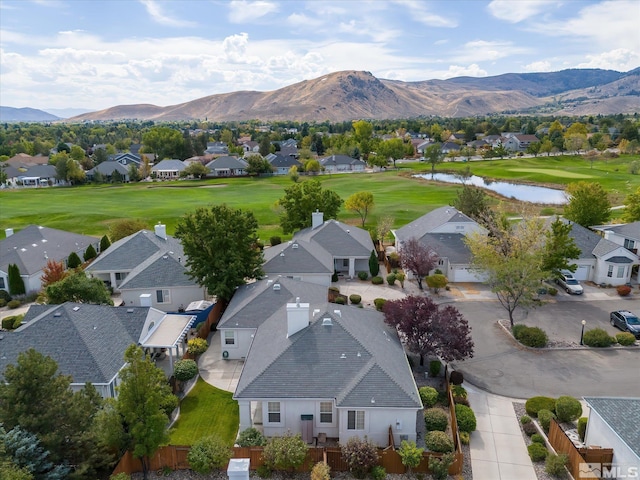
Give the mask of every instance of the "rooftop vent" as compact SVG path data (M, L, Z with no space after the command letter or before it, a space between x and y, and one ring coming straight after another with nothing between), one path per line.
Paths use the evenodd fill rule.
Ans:
M297 243L293 243L292 245L292 249L298 249L298 245Z
M314 316L320 313L320 309L314 309L313 312L313 316Z
M74 306L72 310L75 312L79 311L80 307L76 306L75 308Z
M284 257L285 256L284 252L281 252L280 255L280 257Z
M341 359L346 359L347 357L345 353L342 353L340 356Z
M332 321L331 318L327 317L328 318L323 318L322 323L323 326L330 326L332 325Z
M273 286L273 290L276 291L280 291L281 287L282 286L278 283L275 283Z
M341 317L341 311L339 310L334 310L334 314L338 316L339 317Z
M134 309L130 308L125 311L128 313L133 313L134 311Z
M61 315L61 313L59 312L55 312L53 316L56 317L60 317Z

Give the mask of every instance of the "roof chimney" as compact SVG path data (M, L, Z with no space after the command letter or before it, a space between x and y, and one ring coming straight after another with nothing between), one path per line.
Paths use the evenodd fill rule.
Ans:
M6 228L5 231L5 235L7 238L13 235L14 233L14 232L13 228Z
M305 328L309 325L309 318L310 307L309 303L300 303L298 298L296 298L296 303L287 303L287 338Z
M155 226L155 235L165 240L167 240L166 227L166 225L159 223Z
M314 229L322 225L324 221L323 218L323 212L319 212L317 209L315 212L312 212L312 229Z

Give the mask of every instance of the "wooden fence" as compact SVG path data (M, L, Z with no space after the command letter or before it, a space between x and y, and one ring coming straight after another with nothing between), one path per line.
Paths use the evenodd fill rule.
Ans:
M609 448L592 447L580 448L575 446L556 421L552 419L550 426L548 437L550 445L555 449L557 453L565 453L568 457L568 462L567 467L574 478L579 478L579 467L580 463L611 463L613 458L613 449Z
M213 307L209 313L206 319L198 330L197 335L200 338L207 339L211 331L212 327L217 325L225 310L227 305L225 301L218 300Z

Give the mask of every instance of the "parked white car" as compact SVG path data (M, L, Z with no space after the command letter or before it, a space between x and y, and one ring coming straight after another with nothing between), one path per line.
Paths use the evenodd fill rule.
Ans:
M584 291L583 287L577 279L575 279L570 271L566 270L562 270L559 276L556 280L556 283L561 287L569 294L581 295Z

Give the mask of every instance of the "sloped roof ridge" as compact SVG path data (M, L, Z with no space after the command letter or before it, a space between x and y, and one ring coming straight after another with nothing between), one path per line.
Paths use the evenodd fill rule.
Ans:
M336 404L339 405L348 395L354 391L354 390L371 371L375 367L377 363L373 355L358 374L352 377L351 381L346 384L342 390L336 397Z

